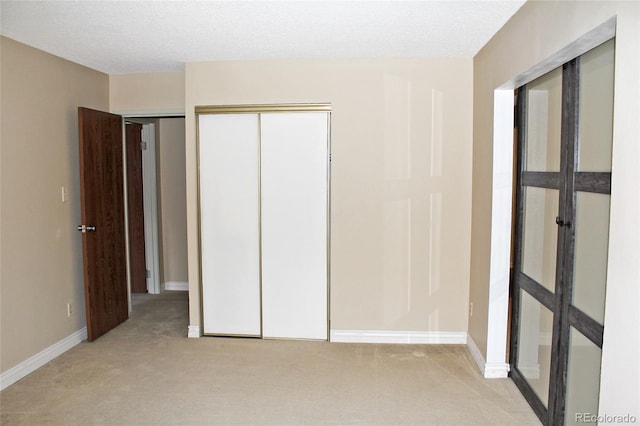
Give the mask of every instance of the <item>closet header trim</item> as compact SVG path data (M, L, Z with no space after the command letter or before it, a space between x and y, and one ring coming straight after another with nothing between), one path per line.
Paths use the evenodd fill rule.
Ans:
M208 114L251 113L274 112L331 112L331 103L308 103L306 104L269 104L247 105L227 105L195 106L195 114Z

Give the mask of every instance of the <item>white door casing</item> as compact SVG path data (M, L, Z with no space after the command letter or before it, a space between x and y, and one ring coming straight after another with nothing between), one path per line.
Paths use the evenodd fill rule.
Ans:
M158 226L157 194L156 143L156 137L155 124L144 124L142 138L144 148L142 154L143 192L144 218L144 231L146 258L146 268L148 272L147 279L147 289L150 294L160 294L163 290L160 278L159 245Z

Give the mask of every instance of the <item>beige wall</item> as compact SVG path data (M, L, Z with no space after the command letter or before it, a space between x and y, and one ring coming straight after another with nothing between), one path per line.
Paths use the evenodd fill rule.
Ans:
M325 61L301 60L193 63L186 65L186 122L187 202L190 302L190 324L196 326L200 324L197 206L197 181L194 107L198 105L332 102L331 328L340 330L431 331L466 332L470 249L472 61L468 59L403 59L399 60L347 60Z
M187 251L186 200L185 191L185 118L166 118L157 120L158 138L157 153L158 157L158 188L159 218L161 230L162 276L163 282L180 282L184 283L188 282Z
M492 180L493 108L494 90L511 81L558 52L613 16L617 16L613 159L611 209L611 221L601 384L600 413L615 414L635 413L638 418L638 402L640 398L640 336L638 332L640 298L638 288L640 280L640 220L640 148L638 142L640 131L640 67L639 63L640 41L640 4L636 2L548 2L530 1L526 3L474 59L473 189L473 208L470 301L474 303L474 314L469 323L469 333L482 351L486 353L487 331L487 315L489 299L489 275Z
M157 73L141 73L110 75L109 79L110 101L111 111L118 114L129 114L134 113L142 115L180 114L184 113L184 72L159 72Z
M3 247L0 270L1 282L1 372L5 371L77 331L85 327L81 237L75 228L80 222L78 149L77 130L77 107L82 106L104 110L109 108L109 86L108 76L2 37L1 51L2 109L1 138L1 238ZM61 185L67 189L68 201L61 202ZM73 317L67 318L67 305L73 303Z

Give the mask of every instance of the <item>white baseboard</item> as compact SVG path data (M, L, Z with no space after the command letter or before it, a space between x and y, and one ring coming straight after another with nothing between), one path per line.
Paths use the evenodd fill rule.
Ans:
M484 358L472 337L469 335L467 339L467 346L470 352L480 371L484 375L484 367L486 363Z
M70 349L87 339L87 328L85 327L72 334L24 361L8 370L0 374L0 390L3 390L31 373L59 356Z
M363 330L331 330L330 337L330 342L357 343L376 343L399 344L466 344L467 332L427 332L405 331L385 331Z
M183 282L169 281L164 283L164 288L165 290L176 291L188 291L188 282Z
M504 378L508 377L509 365L505 363L487 363L484 358L472 337L469 335L467 338L467 346L483 377L486 378Z
M505 363L485 363L484 371L483 374L484 378L507 378L510 370L509 364Z
M192 325L188 326L188 338L199 338L201 337L200 326L190 326Z

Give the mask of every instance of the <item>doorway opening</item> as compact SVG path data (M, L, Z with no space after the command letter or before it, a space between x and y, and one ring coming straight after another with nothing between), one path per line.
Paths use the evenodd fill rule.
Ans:
M129 274L129 309L151 297L166 291L188 291L186 227L185 135L183 115L155 116L141 116L124 115L125 126L126 178L125 188L128 205L127 216Z

